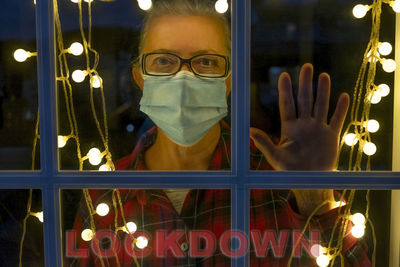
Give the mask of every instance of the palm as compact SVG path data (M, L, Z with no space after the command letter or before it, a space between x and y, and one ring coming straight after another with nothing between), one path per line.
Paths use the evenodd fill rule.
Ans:
M321 74L319 78L316 100L314 104L314 98L312 90L312 78L313 72L311 64L305 64L302 68L300 76L298 96L296 105L293 97L290 77L287 73L283 73L280 78L278 86L279 90L279 105L282 128L281 129L281 138L279 144L274 144L268 136L260 130L252 128L250 134L256 145L261 151L274 169L279 170L331 170L335 168L338 152L338 147L339 137L347 111L349 104L349 98L347 94L342 94L339 99L335 111L328 124L327 120L330 92L330 82L328 74Z

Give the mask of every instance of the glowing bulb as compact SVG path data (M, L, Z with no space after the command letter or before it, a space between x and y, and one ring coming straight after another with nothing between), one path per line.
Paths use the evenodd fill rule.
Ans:
M96 213L100 216L106 216L109 212L109 206L105 203L100 203L96 208Z
M371 101L372 104L376 104L380 102L381 100L381 96L379 92L375 91L373 92L369 95L368 100Z
M346 205L347 204L343 201L338 201L334 202L334 208L336 208L341 207Z
M19 62L22 62L27 61L25 60L31 56L31 53L23 49L18 49L14 52L13 56L14 54L14 59Z
M361 18L365 16L369 9L369 6L367 5L357 4L359 5L354 6L352 13L353 12L354 17L359 18Z
M400 2L399 0L395 0L397 1L393 1L395 2L391 4L392 8L396 13L400 13Z
M367 54L368 62L376 62L377 60L380 56L379 52L375 52L377 53L375 55L371 57L371 52L370 50Z
M81 55L83 53L84 49L82 45L78 42L73 42L75 43L72 43L68 50L68 52L69 52L74 55L77 56Z
M386 84L381 84L379 85L378 86L378 91L381 97L383 97L387 96L390 92L390 87Z
M84 229L81 234L81 238L85 241L90 241L94 236L94 235L91 229Z
M326 248L325 248L318 244L314 244L311 248L310 250L311 254L315 257L317 257L325 253L326 252Z
M357 238L361 238L364 235L365 231L365 226L363 225L356 224L358 225L354 225L351 230L352 235Z
M318 256L316 260L318 266L323 267L327 267L329 265L330 259L328 255L323 255L325 254Z
M396 68L396 62L392 59L384 59L382 62L382 64L384 71L389 73L393 72Z
M136 232L137 229L137 225L133 222L128 222L126 225L127 230L126 228L125 231L125 232L129 233L133 234L132 233Z
M380 54L385 56L390 54L392 51L392 46L391 44L387 42L382 42L384 43L380 43L378 49Z
M152 1L150 0L138 0L138 4L141 9L144 10L149 10L152 6Z
M370 142L366 142L366 143L363 148L363 152L367 155L370 156L376 153L376 149L377 151L376 145Z
M349 146L355 146L353 145L357 144L358 140L355 134L354 133L350 133L346 135L344 139L346 144Z
M136 246L140 249L141 249L145 248L148 244L148 240L147 238L143 236L139 236L136 240Z
M107 164L104 164L99 167L99 171L112 171L112 169L110 165L106 163Z
M63 148L66 144L69 138L66 136L58 135L58 148Z
M368 122L364 122L364 124L366 127L368 132L373 133L374 133L379 130L379 122L373 119L371 120L366 121Z
M224 13L228 10L229 6L227 0L218 0L215 4L215 8L218 13Z
M95 166L99 164L100 164L101 160L102 160L102 156L100 150L96 148L91 148L88 153L88 157L90 164L94 165Z
M93 88L100 88L102 83L102 78L96 75L94 75L91 80Z
M72 78L75 82L79 83L83 82L87 74L86 71L79 70L75 70L72 74Z
M352 221L354 225L364 225L365 221L365 218L363 214L359 213L356 213L351 216L351 221Z
M83 0L88 3L90 2L93 2L95 0Z
M78 3L80 1L78 0L69 0L74 3Z

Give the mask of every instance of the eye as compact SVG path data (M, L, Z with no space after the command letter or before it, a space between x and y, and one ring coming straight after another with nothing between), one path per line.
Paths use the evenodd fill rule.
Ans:
M201 66L213 67L218 65L218 61L214 59L210 58L201 58L200 60L199 58L198 64L203 65Z
M173 65L177 63L177 60L175 58L167 56L159 56L153 59L153 64L155 64L161 66Z

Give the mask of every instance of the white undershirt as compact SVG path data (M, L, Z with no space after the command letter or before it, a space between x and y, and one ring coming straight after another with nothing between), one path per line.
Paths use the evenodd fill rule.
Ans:
M189 189L164 189L165 192L173 205L173 206L179 215L181 213L182 207L187 194L189 191Z

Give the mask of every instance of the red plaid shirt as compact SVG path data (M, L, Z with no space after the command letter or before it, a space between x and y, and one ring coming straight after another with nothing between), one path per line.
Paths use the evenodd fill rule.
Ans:
M190 190L186 197L180 215L176 211L164 190L131 190L120 190L126 221L136 222L137 228L136 237L146 232L150 240L147 250L141 251L147 253L151 247L151 252L145 257L138 257L139 266L231 266L231 259L219 245L223 233L231 229L231 197L230 190ZM308 218L296 212L295 199L288 190L250 190L250 237L248 238L250 251L250 266L286 266L297 238L295 237L296 231L301 232ZM154 142L157 129L154 127L141 138L131 155L117 162L117 169L147 170L144 159L144 153ZM358 241L350 235L346 235L343 244L342 254L344 259L345 266L371 266L365 243ZM190 257L189 252L190 239L189 235L192 230L208 231L215 236L216 243L216 249L210 257ZM114 220L115 214L112 207L112 190L89 190L95 208L100 203L108 203L111 212L106 216L102 217L94 215L96 230L108 229L114 231ZM210 170L230 170L230 129L223 124L221 138L209 167ZM309 229L305 234L305 239L310 242L309 231L319 231L319 243L326 245L330 237L330 232L337 218L338 210L334 209L323 215L313 217ZM90 228L90 223L86 204L82 203L80 207L75 221L74 229L78 235L77 239L78 247L90 251L88 242L82 240L79 236L83 229ZM121 245L118 251L118 261L120 266L135 266L135 262L124 246L123 241L128 235L120 230L118 234ZM101 266L99 258L90 252L88 258L69 258L67 266ZM294 257L291 266L317 266L315 258L303 250L300 257ZM252 169L271 169L261 155L252 148L251 159ZM175 233L174 241L170 248L165 250L157 246L163 238L168 238L171 233ZM105 266L118 266L117 262L115 257L103 258ZM263 237L269 237L273 245L269 246L268 241L262 245ZM123 226L122 217L118 215L118 225ZM338 256L334 266L340 266L340 260ZM173 251L179 253L174 256Z

